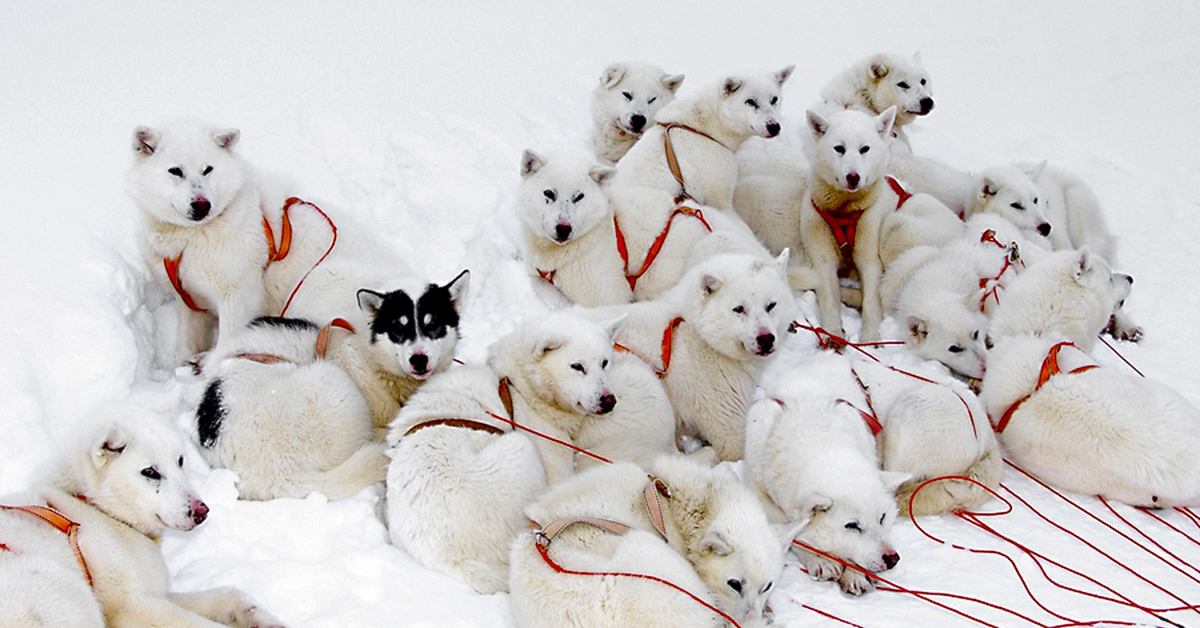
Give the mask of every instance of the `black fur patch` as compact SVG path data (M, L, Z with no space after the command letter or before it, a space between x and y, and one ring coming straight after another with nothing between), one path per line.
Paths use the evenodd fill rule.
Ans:
M252 328L257 327L277 327L297 331L314 331L319 329L317 325L306 319L269 316L264 316L255 319L248 325Z
M214 379L205 390L203 398L196 411L196 423L201 446L211 448L215 443L220 434L220 430L225 416L225 410L222 403L221 384L221 379Z
M417 305L418 319L422 335L434 339L439 339L452 332L456 333L459 322L459 314L455 308L450 290L446 287L431 284L419 299Z
M403 290L398 290L385 294L371 325L372 337L386 335L393 343L400 344L414 341L419 337L434 339L440 339L451 333L456 333L460 318L454 305L452 295L448 287L430 284L416 302Z

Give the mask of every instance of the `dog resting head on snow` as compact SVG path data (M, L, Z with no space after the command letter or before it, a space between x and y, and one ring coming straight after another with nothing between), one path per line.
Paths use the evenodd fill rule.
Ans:
M606 67L600 77L599 84L592 92L591 109L595 125L593 139L596 156L609 165L615 164L641 136L645 130L656 124L657 111L672 100L684 79L684 75L668 75L660 68L651 64L636 62L617 62Z
M979 177L974 192L966 205L966 218L985 213L998 215L1018 227L1026 238L1048 249L1053 248L1047 238L1053 229L1045 216L1039 196L1039 189L1031 176L1012 166L997 166L985 170Z
M897 108L896 126L901 127L913 121L917 117L929 114L934 107L930 79L921 62L919 53L910 57L888 53L879 53L860 60L837 75L821 89L821 98L827 102L844 107L861 107L878 114L893 106Z

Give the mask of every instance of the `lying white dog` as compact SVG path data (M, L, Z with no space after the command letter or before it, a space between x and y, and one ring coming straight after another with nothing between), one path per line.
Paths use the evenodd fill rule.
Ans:
M619 62L608 65L600 76L599 85L592 91L591 110L594 122L593 145L597 158L611 166L621 159L648 128L652 128L657 122L656 115L659 109L673 100L684 79L684 75L668 75L660 68L651 64L636 62Z

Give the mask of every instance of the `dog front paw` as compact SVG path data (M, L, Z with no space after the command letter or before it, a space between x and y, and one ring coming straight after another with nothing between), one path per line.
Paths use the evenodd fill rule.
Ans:
M843 592L849 595L856 596L860 596L875 590L875 586L874 579L856 570L847 568L842 573L838 580L840 586Z
M248 628L287 628L281 621L266 611L256 605L250 604L236 611L233 618L232 626Z
M806 552L803 553L806 554L801 556L801 561L808 573L814 580L825 581L837 580L842 576L843 566L839 563L833 560Z

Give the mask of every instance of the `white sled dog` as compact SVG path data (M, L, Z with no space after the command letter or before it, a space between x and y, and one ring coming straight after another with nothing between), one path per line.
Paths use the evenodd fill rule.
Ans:
M835 110L827 118L812 109L806 113L812 138L809 157L811 172L807 195L800 208L800 225L805 250L813 266L816 293L822 327L836 336L844 336L840 315L841 293L839 277L855 270L861 285L862 340L877 340L882 316L880 284L884 268L881 254L887 222L898 218L948 223L958 221L948 209L931 196L923 194L909 195L893 180L885 176L888 162L886 140L895 119L895 109L890 108L875 118L857 110ZM893 259L912 246L934 242L886 242Z
M795 67L789 66L775 73L728 77L714 84L708 85L691 95L678 98L658 112L658 125L646 131L643 137L620 161L614 184L620 186L644 186L668 191L678 199L691 199L698 203L722 209L732 209L732 198L737 179L737 163L735 152L745 139L754 136L773 138L781 133L779 113L782 86Z
M617 343L649 363L661 375L675 414L678 434L710 444L720 460L741 460L744 447L744 419L761 373L786 338L785 333L795 316L796 307L786 276L788 254L786 250L777 258L767 261L758 256L732 253L713 256L690 269L676 286L655 300L618 308L605 308L605 312L616 311L628 314L616 334Z
M764 614L769 595L782 570L784 550L767 521L761 505L731 471L668 455L658 460L649 479L644 469L627 462L593 468L551 489L543 498L526 510L529 517L540 530L518 536L511 549L511 599L516 625L526 628L614 626L641 625L651 616L655 626L728 626L712 607L744 626L765 626ZM637 573L661 578L689 592L695 599L661 582L621 576L604 577L559 573L550 562L567 569L595 572Z
M622 158L647 129L655 126L657 111L673 100L684 79L684 75L669 75L655 65L638 62L617 62L606 67L600 77L599 84L592 92L591 109L594 123L593 144L596 157L603 163L610 166Z
M616 169L566 155L543 156L527 149L522 156L520 172L523 179L518 190L517 211L521 225L527 263L535 286L546 284L556 289L557 294L539 290L547 302L554 305L573 303L586 307L632 302L633 294L618 247L613 211L606 188Z
M1078 493L1099 495L1135 506L1153 508L1200 505L1200 465L1194 452L1200 445L1200 411L1170 387L1114 369L1101 367L1085 352L1060 334L1048 333L1038 335L1025 333L996 337L981 395L1004 448L1014 462L1051 485Z
M348 498L372 484L383 481L387 464L384 443L375 440L369 407L353 380L339 367L324 357L330 343L344 342L339 338L330 339L331 328L323 329L304 319L266 317L254 320L247 329L210 355L205 371L211 376L194 413L194 429L201 452L211 465L236 470L241 498L267 500L282 497L302 498L316 490L333 499Z
M180 363L240 331L250 320L269 313L262 273L271 251L263 230L264 208L273 204L260 196L257 177L250 167L233 150L241 135L237 129L221 128L194 121L180 121L154 128L139 125L133 133L134 162L128 174L127 189L142 215L137 238L142 257L154 278L177 294L180 314L176 358Z
M931 78L921 62L919 53L911 56L889 53L879 53L859 60L836 75L822 88L821 97L824 102L843 108L858 108L878 115L890 107L897 107L897 116L889 145L891 160L889 171L916 190L930 194L956 211L961 211L971 180L971 176L937 160L914 155L905 128L918 118L930 114L934 107Z
M498 418L507 414L499 393L499 377L484 365L460 365L433 376L407 402L392 423L388 437L391 461L387 473L387 525L391 541L426 566L447 573L485 595L508 590L508 545L527 525L524 509L545 491L546 481L534 443Z
M856 407L866 407L865 401L848 402L830 391L854 393L847 360L835 353L820 353L782 375L749 410L746 420L746 481L758 491L774 524L802 524L797 540L874 573L893 568L900 558L886 537L897 516L895 490L910 474L879 470L875 440ZM843 591L857 596L874 589L870 577L798 546L793 549L814 580L837 580ZM861 400L861 393L847 397Z
M188 593L169 592L169 574L156 539L167 529L188 531L205 521L209 509L196 495L184 470L185 436L173 426L168 414L129 404L102 410L97 429L70 447L47 476L34 506L25 502L0 506L0 613L5 625L101 628L105 626L244 627L280 626L279 621L232 588Z
M675 451L675 421L664 389L648 366L633 356L617 355L611 338L619 320L600 325L566 311L524 321L514 331L490 345L488 361L511 394L511 420L610 460L630 460L646 466L659 454ZM595 459L554 442L534 436L549 485L562 481Z

